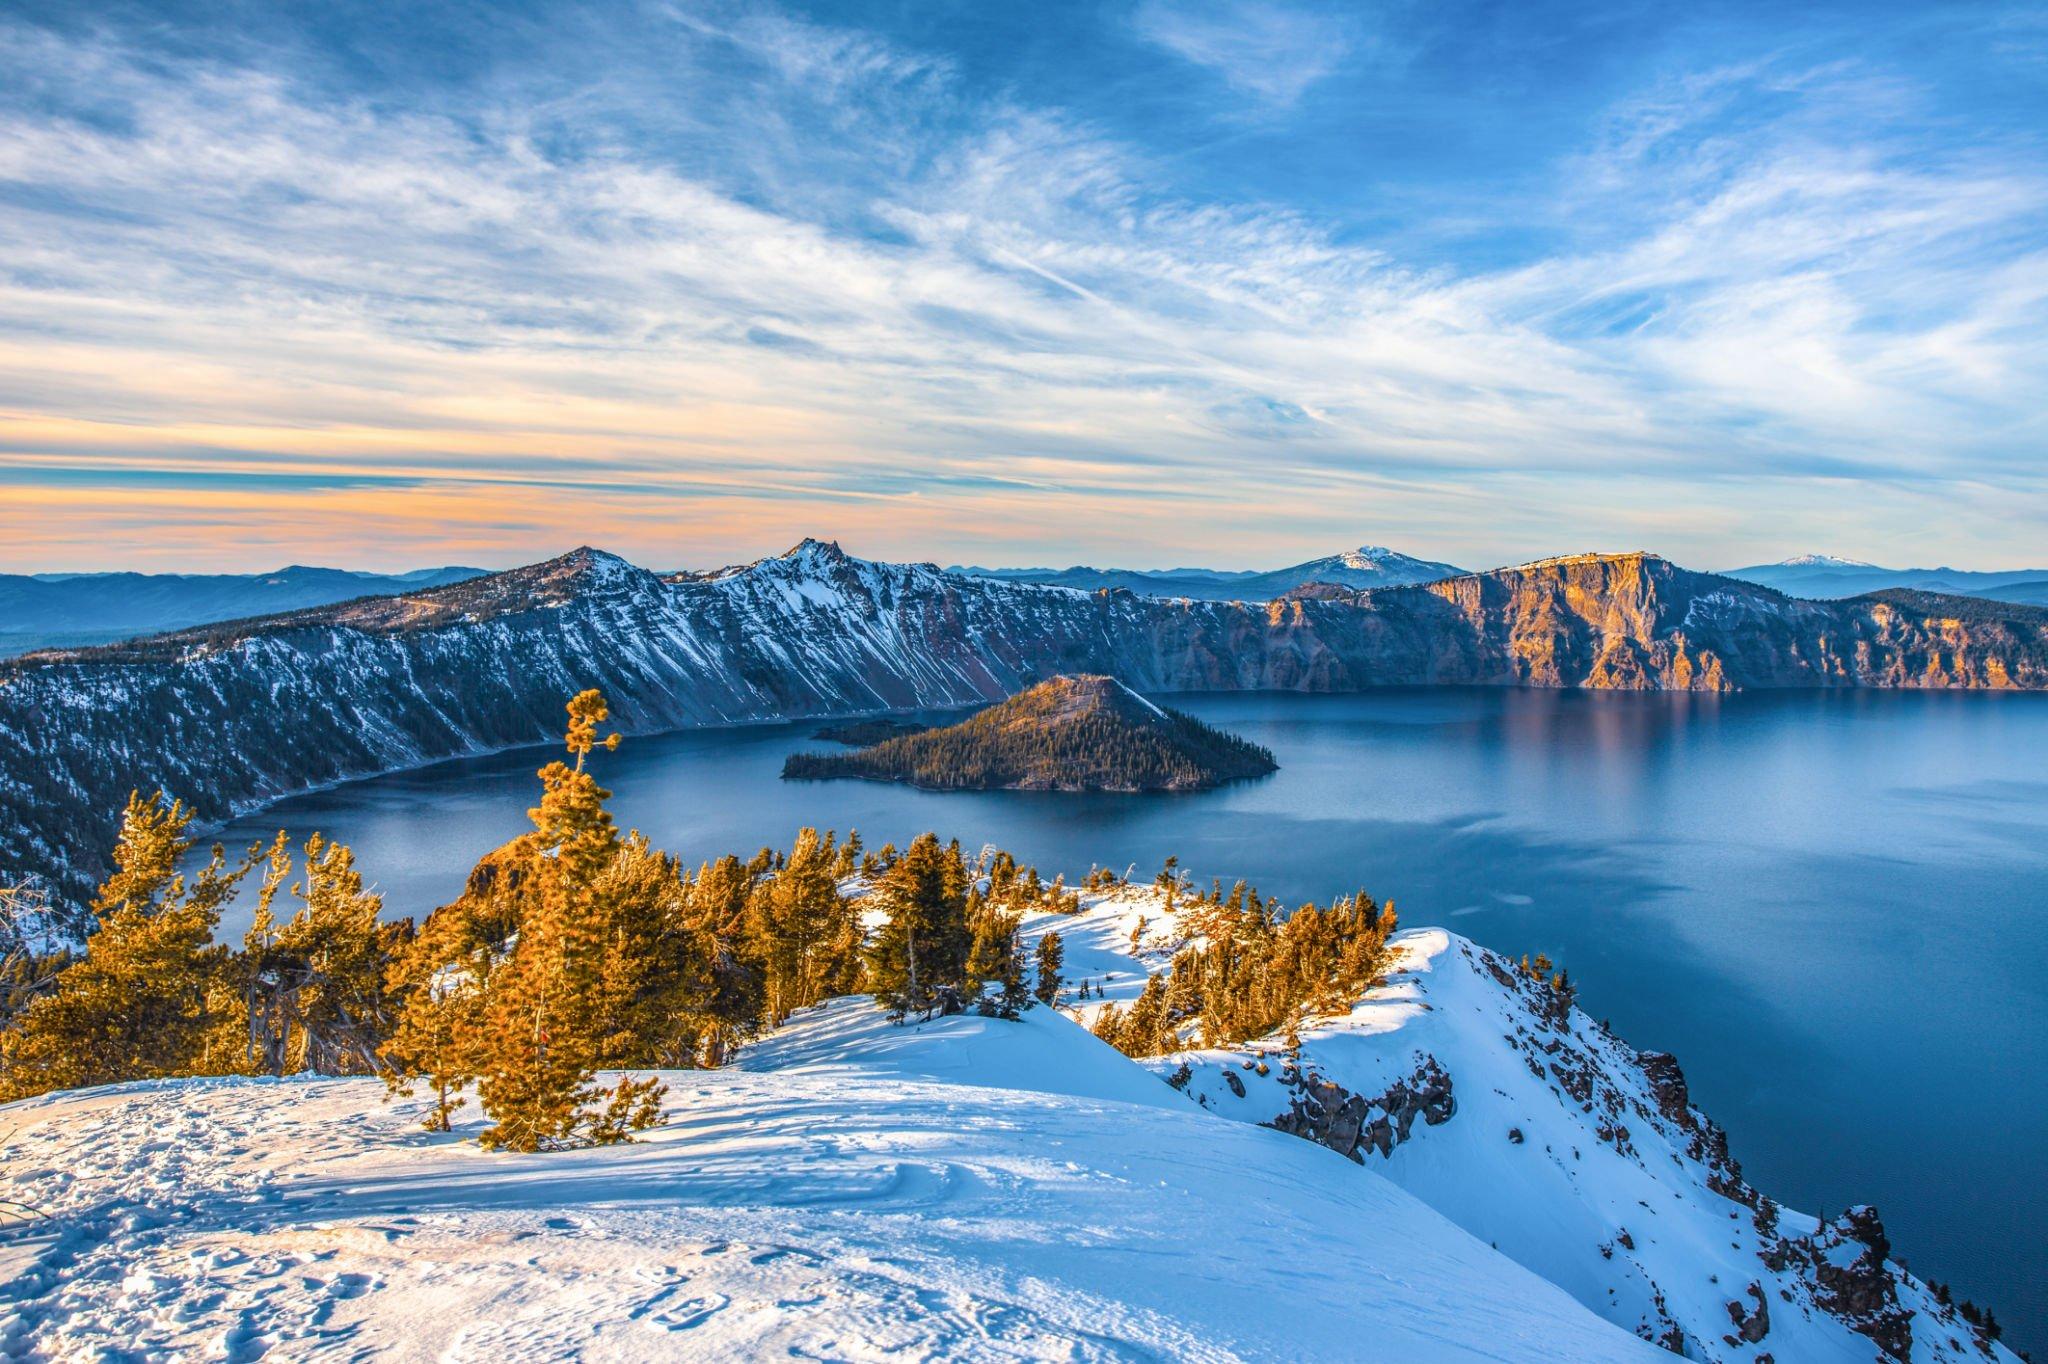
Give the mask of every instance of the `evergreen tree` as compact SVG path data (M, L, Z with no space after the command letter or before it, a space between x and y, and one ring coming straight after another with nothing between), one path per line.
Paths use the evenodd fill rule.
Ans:
M838 895L834 867L839 858L829 839L821 839L814 828L803 828L781 870L757 888L749 904L749 932L763 961L764 1025L776 1027L795 1010L816 1004L844 980L842 950L851 914Z
M965 979L970 940L967 919L967 880L957 843L943 848L933 833L921 834L883 873L875 895L887 918L875 935L867 955L867 980L878 1001L899 1019L914 1012L928 1018L934 1012L957 1012Z
M279 1075L307 1070L323 1074L367 1074L384 1068L378 1051L392 1024L383 982L391 945L385 925L380 925L381 897L365 892L350 849L315 834L305 842L305 878L291 887L300 904L290 921L275 927L272 908L277 887L291 860L281 838L273 845L243 959L249 1052L259 1072Z
M1019 917L998 909L984 907L973 916L974 931L966 969L967 992L983 1015L1014 1019L1029 1005L1030 994L1026 984L1022 953L1017 940ZM986 989L991 984L1001 987L992 997Z
M205 866L190 880L177 867L193 844L187 833L192 816L179 801L166 802L161 792L147 798L131 794L114 854L115 868L92 904L96 921L83 956L67 965L0 1040L0 1097L13 1099L57 1089L195 1073L207 1053L210 998L227 953L212 942L222 906L254 863L257 850L233 867L217 844Z
M1062 939L1057 932L1047 932L1039 938L1035 952L1036 980L1034 995L1042 1003L1048 1006L1056 1005L1063 982L1060 974L1064 958Z
M591 1106L600 1096L591 1076L603 1052L602 1024L606 959L614 918L599 881L620 851L620 838L605 804L610 795L585 768L609 709L600 693L590 689L570 700L566 747L576 761L551 763L541 770L542 800L530 814L536 829L525 841L527 860L517 938L508 959L489 976L483 1010L484 1062L477 1093L494 1124L480 1136L486 1146L528 1151L571 1145L580 1138L603 1142L623 1139L627 1125L652 1123L658 1115L659 1082L623 1079L600 1109ZM617 748L618 734L600 741L608 751Z

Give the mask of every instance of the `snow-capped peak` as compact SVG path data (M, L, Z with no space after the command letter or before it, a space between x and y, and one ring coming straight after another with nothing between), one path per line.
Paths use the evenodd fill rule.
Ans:
M1384 568L1388 561L1403 562L1412 562L1409 557L1382 546L1362 545L1355 549L1347 551L1338 556L1346 567L1364 570Z
M1781 561L1778 566L1789 567L1827 567L1870 568L1875 566L1867 562L1818 553L1795 556Z

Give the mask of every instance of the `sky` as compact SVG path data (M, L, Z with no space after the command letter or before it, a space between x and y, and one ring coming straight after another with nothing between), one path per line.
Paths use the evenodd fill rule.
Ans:
M2048 565L2048 4L1474 3L1110 0L1099 3L652 4L0 4L0 571L515 565L590 542L657 569L747 561L816 534L865 556L992 564L1275 567L1367 542L1474 568L1579 550L1651 549L1703 569L1823 552L1888 564L2013 568Z

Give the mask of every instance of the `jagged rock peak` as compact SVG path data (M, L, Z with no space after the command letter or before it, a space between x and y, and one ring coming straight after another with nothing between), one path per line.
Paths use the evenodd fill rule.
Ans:
M807 536L796 545L778 557L780 560L799 562L811 561L830 564L844 562L849 558L836 540L823 540Z

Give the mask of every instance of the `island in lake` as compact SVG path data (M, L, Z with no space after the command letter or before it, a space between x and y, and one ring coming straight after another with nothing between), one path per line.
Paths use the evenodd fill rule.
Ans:
M1271 773L1277 766L1269 750L1179 712L1156 705L1109 675L1064 675L1034 686L953 726L898 735L848 753L798 753L787 758L782 776L792 779L858 778L898 781L929 789L1010 789L1059 791L1186 792Z

